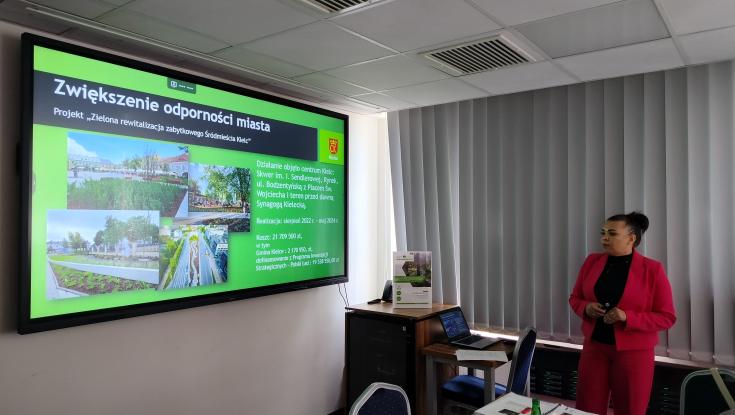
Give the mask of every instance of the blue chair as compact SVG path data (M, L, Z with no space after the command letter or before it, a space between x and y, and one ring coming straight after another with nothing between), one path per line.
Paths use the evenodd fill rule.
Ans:
M409 400L404 390L399 386L381 382L375 382L368 386L354 402L349 412L349 415L410 415L411 413Z
M727 369L716 369L723 381L725 393L720 390L711 371L706 369L692 372L683 379L680 394L680 406L679 411L680 415L715 415L727 413L731 414L735 414L735 402L732 400L735 395L735 371ZM724 395L729 394L727 398Z
M507 386L496 383L495 388L496 398L510 391L522 395L528 395L527 385L536 342L536 329L532 327L527 327L521 333L514 349ZM475 409L485 405L484 396L485 380L472 375L458 375L442 385L441 391L442 397L448 406L457 406L468 409Z

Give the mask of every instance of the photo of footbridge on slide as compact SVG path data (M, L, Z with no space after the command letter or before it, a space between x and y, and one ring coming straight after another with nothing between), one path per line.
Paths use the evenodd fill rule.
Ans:
M227 242L228 234L226 226L203 226L173 225L170 230L165 228L161 233L162 274L159 289L173 289L203 286L224 283L227 279Z

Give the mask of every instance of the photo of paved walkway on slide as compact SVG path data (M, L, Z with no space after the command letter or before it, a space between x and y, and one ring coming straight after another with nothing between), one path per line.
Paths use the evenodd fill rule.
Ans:
M47 216L47 234L46 293L48 300L156 288L159 284L159 215L157 211L62 210L49 210Z
M163 217L186 217L188 213L188 192L189 158L188 147L179 145L152 141L88 134L70 131L67 138L67 208L75 209L157 210Z
M176 224L169 229L163 228L161 232L161 253L162 269L160 289L173 289L193 287L224 283L227 279L228 230L226 226L192 226Z

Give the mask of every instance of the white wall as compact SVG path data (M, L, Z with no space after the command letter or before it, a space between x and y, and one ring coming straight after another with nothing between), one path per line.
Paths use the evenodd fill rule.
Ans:
M336 285L259 298L22 336L16 334L18 262L18 178L15 168L15 150L19 132L19 37L23 27L0 22L0 209L0 355L0 414L178 414L326 414L342 406L344 355L344 307ZM378 260L379 240L384 237L387 214L385 207L385 126L382 118L353 116L351 120L350 183L355 190L350 198L349 294L352 303L375 297L379 272L386 272L385 257Z
M380 297L384 281L390 274L391 255L390 232L390 218L392 214L389 203L390 184L386 117L360 117L350 119L350 158L349 163L350 175L349 180L350 192L349 203L351 224L349 241L350 261L349 266L353 279L348 289L350 304L356 304Z

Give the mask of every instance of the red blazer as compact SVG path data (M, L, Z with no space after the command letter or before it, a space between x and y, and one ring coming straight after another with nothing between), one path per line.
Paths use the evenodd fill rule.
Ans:
M629 350L653 348L658 342L658 331L669 329L676 321L671 288L661 263L641 255L634 250L628 277L623 294L617 306L626 313L627 319L626 323L615 323L614 330L617 350ZM587 257L581 268L569 301L574 312L582 318L582 331L587 341L591 337L596 320L585 315L585 306L591 302L598 302L594 293L594 287L605 266L608 255L603 253L593 253Z

